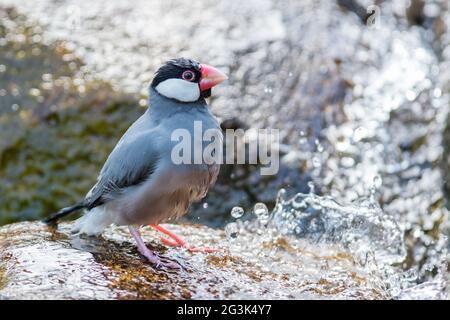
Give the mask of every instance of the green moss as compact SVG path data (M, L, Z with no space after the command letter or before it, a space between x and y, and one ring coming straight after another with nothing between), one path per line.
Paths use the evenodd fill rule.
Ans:
M37 40L41 39L40 28L29 24L24 18L12 10L0 8L0 39L4 39L0 50L0 64L6 67L0 79L0 89L4 90L0 100L0 225L16 221L41 218L58 209L80 200L95 182L98 171L119 138L132 122L142 113L143 109L138 107L137 98L114 90L108 83L93 79L82 72L83 63L60 43L46 45ZM14 23L14 29L9 29L4 25L7 20Z

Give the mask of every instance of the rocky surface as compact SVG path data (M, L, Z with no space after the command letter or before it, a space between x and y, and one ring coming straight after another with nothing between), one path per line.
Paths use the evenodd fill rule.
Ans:
M171 229L184 236L188 243L197 244L206 242L222 251L209 254L188 252L181 249L168 249L160 244L156 233L147 229L143 232L146 243L161 255L177 261L183 266L183 270L168 272L154 269L140 257L129 233L124 228L111 228L100 238L87 238L71 237L68 231L71 225L63 224L57 231L39 223L17 223L0 228L0 299L219 299L372 299L391 298L383 276L364 266L346 250L334 245L315 244L306 240L301 241L285 236L274 237L269 241L267 237L260 244L259 255L252 255L252 246L237 247L229 244L223 231L193 225L166 225Z

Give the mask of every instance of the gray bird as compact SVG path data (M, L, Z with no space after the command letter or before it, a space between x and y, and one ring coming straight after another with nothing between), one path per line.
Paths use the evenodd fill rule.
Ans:
M72 231L80 234L95 235L101 234L105 228L112 224L119 225L127 225L137 244L139 252L151 263L157 267L176 267L175 263L161 259L145 245L138 229L144 225L151 225L175 239L175 245L183 245L183 241L157 224L185 214L192 203L199 200L205 196L210 185L215 183L219 170L218 162L173 163L172 150L177 142L172 140L172 133L178 129L185 129L194 136L194 122L199 121L203 130L214 129L220 132L219 124L208 108L205 98L211 96L211 88L227 79L225 74L213 67L188 59L180 58L168 61L157 70L149 90L149 107L143 115L131 125L112 151L101 170L96 183L83 200L73 206L62 209L44 221L54 225L60 218L78 210L84 209L84 215L75 222ZM205 143L201 142L201 146L205 149ZM220 133L220 144L223 138Z

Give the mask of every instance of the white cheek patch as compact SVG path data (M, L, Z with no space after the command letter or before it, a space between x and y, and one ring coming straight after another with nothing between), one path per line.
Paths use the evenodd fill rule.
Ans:
M185 102L192 102L198 100L200 96L200 90L198 84L193 82L189 82L181 79L177 79L173 78L174 79L169 79L162 82L157 85L155 89L163 96Z

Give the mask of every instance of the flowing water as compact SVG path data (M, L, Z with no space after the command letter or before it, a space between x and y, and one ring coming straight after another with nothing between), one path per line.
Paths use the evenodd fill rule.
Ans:
M293 280L318 276L306 269L320 266L308 263L307 255L281 254L266 247L282 235L292 239L294 248L307 253L309 244L314 243L314 254L326 257L331 246L348 253L376 286L383 288L381 296L393 298L447 298L447 281L448 215L442 190L443 180L439 167L443 152L442 137L449 104L448 48L450 36L446 29L440 29L440 23L450 21L445 2L432 1L427 5L429 26L409 26L405 16L407 1L380 4L381 19L375 28L366 26L353 13L347 12L330 1L233 1L195 1L189 5L182 5L180 1L107 1L64 1L65 7L60 2L48 0L34 2L1 0L0 4L12 4L28 17L44 26L43 40L46 44L59 39L85 62L88 73L111 82L115 88L136 94L141 104L145 104L147 84L155 68L169 57L186 55L226 69L230 76L229 85L215 91L211 106L221 118L238 117L255 127L280 128L284 147L282 164L299 175L298 185L276 181L268 187L251 177L250 188L235 191L224 209L213 202L226 202L212 191L203 210L226 212L228 223L225 227L230 252L253 263L266 272L284 270ZM289 259L295 259L294 270L289 269ZM350 291L340 296L349 298L355 293Z

